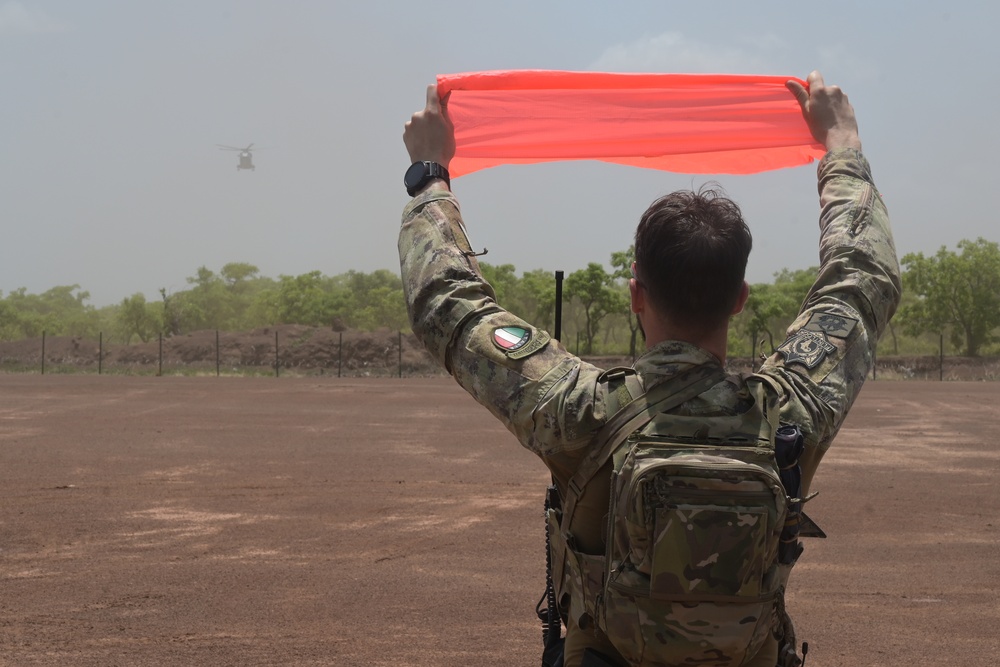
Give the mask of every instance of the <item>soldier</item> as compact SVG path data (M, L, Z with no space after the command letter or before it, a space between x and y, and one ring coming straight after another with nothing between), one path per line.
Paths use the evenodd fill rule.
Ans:
M460 384L548 466L561 495L593 445L593 438L621 404L610 395L601 370L569 353L543 331L504 310L480 273L446 170L456 145L445 107L430 86L426 106L406 123L403 139L412 163L404 181L413 200L404 208L398 246L405 294L414 333ZM832 442L872 366L875 347L900 299L899 267L886 210L861 147L854 111L845 94L813 71L805 88L793 80L788 83L814 136L828 151L817 167L820 202L820 268L814 284L784 342L755 374L730 375L669 412L698 418L710 423L750 411L761 388L780 408L780 422L797 425L803 434L802 497L806 495L820 460ZM744 274L752 238L738 206L715 189L676 192L654 202L641 218L635 236L635 262L629 286L632 308L645 332L646 352L633 365L645 390L698 365L725 366L729 317L741 311L749 292ZM604 554L611 468L607 463L584 488L568 532L578 555L556 583L566 625L565 666L653 664L615 647L593 617L579 589L562 583L584 577L572 567L590 554ZM783 603L772 609L771 634L740 656L717 656L716 662L692 656L690 664L773 666L779 663L779 641ZM782 664L796 664L795 651L780 658ZM781 573L787 580L790 564Z

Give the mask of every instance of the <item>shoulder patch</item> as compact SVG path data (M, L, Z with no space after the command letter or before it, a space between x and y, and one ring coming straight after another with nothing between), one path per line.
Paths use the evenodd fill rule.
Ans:
M549 342L550 338L545 332L516 326L495 327L492 334L492 340L495 346L506 354L510 359L522 359L540 350Z
M858 324L858 320L840 315L823 312L814 312L802 330L811 331L824 334L838 338L847 338Z
M782 353L788 363L799 363L810 369L816 367L827 355L836 350L836 346L828 342L822 334L817 334L810 330L802 329L778 347L778 351Z

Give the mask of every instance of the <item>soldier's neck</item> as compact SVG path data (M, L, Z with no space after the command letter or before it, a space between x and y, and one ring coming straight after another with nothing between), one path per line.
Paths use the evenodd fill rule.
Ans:
M725 366L728 343L728 323L709 331L697 332L673 325L669 322L663 321L658 318L652 318L644 317L642 323L646 336L646 346L647 350L661 342L673 340L685 342L698 347L713 355L719 360L721 365Z

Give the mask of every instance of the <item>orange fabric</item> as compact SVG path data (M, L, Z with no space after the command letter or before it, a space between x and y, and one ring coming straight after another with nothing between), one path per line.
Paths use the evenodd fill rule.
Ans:
M746 75L640 74L531 70L509 70L441 75L437 79L439 97L446 100L448 113L455 127L456 154L449 167L452 178L497 165L585 159L684 173L746 174L806 164L822 157L826 150L813 139L794 96L783 84L794 77Z

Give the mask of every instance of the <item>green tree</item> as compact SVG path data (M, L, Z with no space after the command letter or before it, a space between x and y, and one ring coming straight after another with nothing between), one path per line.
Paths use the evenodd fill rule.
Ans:
M247 263L238 262L225 264L220 271L220 275L226 287L229 302L228 311L230 317L224 324L228 330L245 330L267 325L273 323L263 317L253 308L258 296L263 292L274 287L276 283L273 279L260 276L258 267Z
M267 311L260 308L261 294L276 287L275 281L260 276L258 267L241 261L225 264L218 274L203 266L198 268L195 276L187 278L190 289L169 295L161 288L160 293L163 298L163 331L174 334L186 331L207 329L228 330L240 330L271 323L267 318L274 315L274 309Z
M49 335L80 336L92 337L97 335L100 317L95 308L85 302L90 298L89 292L80 289L78 284L54 287L40 294L29 294L24 287L11 292L3 299L2 320L0 324L0 335L10 339L41 337L43 331Z
M494 289L499 304L512 313L530 323L551 332L554 327L555 293L555 278L553 273L542 269L526 272L518 279L514 265L508 264L495 266L481 261L480 266L484 277Z
M6 298L0 298L0 340L14 340L21 337L21 325L18 312L14 306L9 303Z
M365 297L363 306L356 311L352 319L355 327L366 330L372 330L384 327L397 331L409 329L409 321L401 287L381 286L368 291Z
M537 326L550 332L554 332L555 322L555 302L556 293L554 273L543 269L536 269L531 271L524 272L510 301L510 310L523 319Z
M220 272L222 278L227 285L235 292L244 292L251 281L259 276L259 268L251 264L238 262L232 262L223 266Z
M168 336L173 335L177 335L181 333L181 312L177 301L172 295L168 295L165 288L160 288L162 320L160 324L161 331Z
M408 327L408 320L400 275L382 268L371 273L351 271L338 277L338 282L344 289L337 298L338 317L354 328L369 330L384 327L400 330Z
M906 330L915 336L928 331L949 333L953 344L963 350L966 356L978 356L984 346L997 340L995 331L1000 324L1000 245L978 237L976 241L962 240L957 245L959 254L942 246L932 258L919 253L910 253L902 258L904 287L918 296L916 301L903 307L900 315Z
M161 304L148 304L143 293L137 293L129 297L125 298L118 307L116 321L116 330L120 340L125 344L129 344L133 336L137 336L142 342L146 342L161 331L161 325L163 320Z
M751 286L749 295L743 311L736 319L736 327L743 336L750 336L755 348L766 334L771 353L775 348L775 343L782 338L782 334L797 316L815 279L818 269L814 267L809 269L797 270L783 269L775 274L774 284L758 283ZM751 356L758 351L752 348Z
M516 292L520 282L516 274L516 269L513 264L493 265L486 262L479 262L480 269L484 278L493 288L496 294L498 303L523 319L523 316L512 310L510 302Z
M622 282L625 286L624 302L628 326L630 332L629 345L629 353L634 359L637 354L637 341L640 328L638 318L631 310L631 298L627 286L632 276L631 267L635 260L635 248L632 244L626 251L613 252L611 256L611 265L615 269L612 274L613 278Z
M578 300L584 309L584 354L593 354L593 344L602 320L609 314L620 310L622 303L620 294L615 290L613 277L607 273L601 264L592 261L586 268L573 272L566 280L566 292L569 298Z
M30 338L37 337L47 330L45 317L38 310L38 295L28 294L24 287L11 291L4 300L4 329L9 339Z
M283 275L279 277L276 296L276 314L278 323L291 324L302 324L316 326L329 325L333 317L333 303L328 283L318 270L296 276Z
M197 269L196 275L186 279L192 288L174 295L183 330L190 331L209 329L225 329L231 315L231 305L224 280L204 265Z

